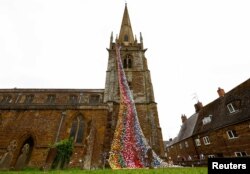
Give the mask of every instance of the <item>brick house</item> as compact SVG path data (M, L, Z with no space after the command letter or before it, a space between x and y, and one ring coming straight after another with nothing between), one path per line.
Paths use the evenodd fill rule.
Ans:
M104 166L109 152L116 123L119 107L120 98L116 64L115 42L122 45L121 56L123 60L123 64L130 88L132 91L140 123L144 134L154 151L162 157L164 154L163 139L157 111L157 103L155 102L153 88L145 54L146 50L143 45L143 39L140 33L140 42L134 37L126 4L119 35L113 42L113 33L110 38L110 45L108 49L108 64L106 74L106 81L104 89L21 89L17 88L11 89L0 89L0 156L2 157L8 150L10 143L14 148L12 154L10 167L14 167L21 154L22 148L26 143L30 147L27 159L27 165L30 167L42 167L46 165L51 165L53 156L50 152L50 146L59 141L70 137L74 137L74 152L68 165L72 167L93 168L100 168Z
M226 93L220 87L218 90L219 98L203 107L201 101L195 104L196 113L187 119L185 116L182 116L182 125L179 133L177 137L166 146L168 155L176 164L189 165L207 165L207 158L220 157L241 157L250 155L250 78L230 91ZM184 145L188 141L188 147ZM196 121L193 117L197 116Z

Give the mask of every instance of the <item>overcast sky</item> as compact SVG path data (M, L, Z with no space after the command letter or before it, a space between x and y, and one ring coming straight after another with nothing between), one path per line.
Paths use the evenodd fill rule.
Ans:
M176 136L180 128L181 122L181 114L186 114L189 118L194 112L194 105L197 101L194 94L205 105L218 98L217 91L218 87L224 88L227 92L249 78L250 72L250 0L146 0L127 0L129 12L134 34L138 36L141 31L144 39L144 45L148 50L146 54L155 92L155 97L158 107L159 117L164 139ZM109 46L110 32L119 33L125 2L125 0L0 0L0 88L104 88L106 71L108 60L108 53L105 49Z

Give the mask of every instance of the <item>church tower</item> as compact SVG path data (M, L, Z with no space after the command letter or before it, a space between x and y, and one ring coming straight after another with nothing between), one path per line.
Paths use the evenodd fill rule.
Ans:
M106 75L106 81L104 93L104 102L108 104L110 112L109 116L110 126L109 126L111 130L108 132L114 132L115 127L118 114L120 98L117 71L115 43L119 43L122 47L121 48L121 56L128 83L133 95L139 119L143 132L149 143L158 155L163 155L164 151L163 144L161 128L159 124L158 114L157 109L157 103L155 102L152 83L151 80L150 72L147 65L147 60L145 56L146 49L144 49L143 42L143 38L140 32L140 42L138 42L136 36L133 35L133 32L128 11L127 5L126 3L125 7L121 26L119 36L116 36L115 41L112 32L110 39L110 44L108 50L109 55L108 64Z

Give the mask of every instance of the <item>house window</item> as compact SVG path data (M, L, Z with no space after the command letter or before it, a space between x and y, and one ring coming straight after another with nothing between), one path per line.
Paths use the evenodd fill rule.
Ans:
M77 104L77 96L75 95L70 95L69 98L69 103L72 104Z
M77 117L73 120L70 132L70 137L73 138L74 142L77 143L82 143L83 139L84 129L84 124L82 116L79 116Z
M231 102L232 103L227 104L227 106L229 113L233 113L238 112L240 108L241 102L240 100L235 100Z
M234 108L232 103L231 103L227 105L227 107L230 113L233 113L237 111L234 109Z
M203 125L205 125L211 122L212 115L207 116L209 117L205 117L202 119Z
M132 68L132 56L130 55L126 55L126 56L123 61L123 67L124 69L131 68Z
M215 155L208 155L208 158L215 158Z
M188 141L185 141L185 147L188 148L189 146Z
M238 157L242 157L247 156L247 153L245 152L235 152L235 156Z
M35 95L26 95L26 97L24 103L27 104L31 104L33 100L34 96Z
M201 146L201 143L199 138L195 139L196 146Z
M228 131L227 132L228 138L231 139L238 138L238 136L235 130L230 130Z
M3 97L0 103L3 104L11 103L12 99L11 101L11 96L10 95L7 95L3 96Z
M56 96L54 95L48 95L46 102L46 103L50 104L54 104L55 102Z
M180 142L179 146L181 150L182 148L182 144Z
M207 136L205 137L203 137L203 141L205 145L209 145L210 143L209 137Z
M90 98L89 103L92 104L96 104L100 103L100 96L98 95L91 95Z

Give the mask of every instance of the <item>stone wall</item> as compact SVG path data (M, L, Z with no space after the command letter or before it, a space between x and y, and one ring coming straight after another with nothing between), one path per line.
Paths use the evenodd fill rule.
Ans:
M106 126L108 110L107 105L101 103L102 93L93 93L100 96L100 103L84 103L80 101L76 103L70 103L70 97L68 96L75 95L80 99L82 93L77 93L73 91L68 93L52 93L56 91L46 91L46 93L34 90L24 90L28 94L23 94L23 90L19 90L15 89L16 93L11 93L8 91L0 90L0 95L3 101L3 97L8 95L12 98L9 102L0 104L0 111L1 119L0 130L1 128L0 137L0 155L2 155L6 152L8 144L15 139L17 143L17 147L14 153L11 166L15 166L18 157L21 152L21 149L27 139L31 138L34 145L32 151L29 162L27 165L31 167L44 167L49 150L49 149L54 143L64 139L69 138L73 119L79 115L83 118L84 127L83 134L83 141L80 143L75 143L75 148L71 159L70 166L78 167L82 165L81 160L83 160L87 144L86 145L87 132L90 127L91 126L87 124L91 121L96 130L96 135L94 143L92 162L93 165L101 166L100 157L103 150L104 138ZM21 96L20 93L25 97L29 94L34 96L32 102L28 104L18 102L14 102L17 96ZM48 96L49 95L56 95L56 102L50 105L45 102ZM92 93L84 93L90 96L94 94Z

